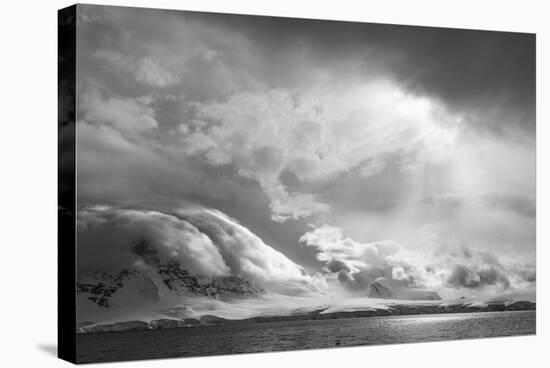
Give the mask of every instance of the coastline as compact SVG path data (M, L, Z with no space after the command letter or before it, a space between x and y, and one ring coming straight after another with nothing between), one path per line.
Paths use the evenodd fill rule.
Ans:
M112 324L95 324L91 323L77 328L77 334L88 334L143 330L149 330L183 328L190 328L202 326L212 326L234 324L272 322L280 322L314 320L343 319L372 317L430 315L466 313L487 313L496 312L536 310L536 303L528 301L516 301L511 303L499 302L493 302L482 305L477 305L472 303L458 304L388 304L386 308L371 308L363 310L330 312L326 312L329 307L315 309L308 312L296 313L285 315L274 315L258 316L242 319L227 319L212 315L204 315L197 318L173 319L160 319L149 321L142 321L136 320L119 322Z

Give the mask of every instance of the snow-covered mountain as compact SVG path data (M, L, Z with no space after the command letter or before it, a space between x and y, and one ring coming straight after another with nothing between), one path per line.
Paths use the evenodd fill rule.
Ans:
M155 328L172 328L251 321L361 317L435 313L456 313L536 309L535 290L525 294L509 294L495 298L465 298L443 302L435 291L412 288L400 280L378 278L366 289L349 291L341 284L334 285L322 274L311 275L302 267L268 245L242 225L218 211L202 209L189 209L175 213L107 207L95 207L79 212L79 275L77 279L77 328L80 333ZM83 269L96 270L87 273Z
M92 315L90 319L80 319L77 327L79 333L84 333L171 328L184 328L202 325L215 325L248 322L281 321L386 316L428 314L490 312L503 311L536 310L535 292L511 293L495 297L464 297L454 300L403 300L370 298L365 296L344 298L327 296L307 296L291 297L270 293L255 297L223 301L209 297L192 297L171 302L172 306L166 300L150 304L143 303L109 308L101 308L102 313ZM180 304L183 300L188 304Z
M441 298L437 292L428 290L408 288L397 285L389 280L380 280L372 283L367 294L369 298L402 300L441 300Z
M234 299L253 298L266 293L263 288L249 281L237 276L221 276L211 277L195 275L183 268L177 261L171 260L166 263L150 264L138 264L134 267L116 271L98 271L80 275L77 279L77 305L79 319L94 320L107 318L118 311L130 313L134 310L141 308L160 308L164 306L173 306L186 305L187 301L196 298L203 298L222 301L226 301Z

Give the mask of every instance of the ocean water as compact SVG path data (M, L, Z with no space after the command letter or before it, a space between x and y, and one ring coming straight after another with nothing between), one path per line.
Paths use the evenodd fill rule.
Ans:
M368 345L435 341L535 334L536 326L536 311L510 311L504 312L398 316L280 322L248 323L163 330L153 330L77 335L77 356L79 362L93 362L210 355L278 351Z

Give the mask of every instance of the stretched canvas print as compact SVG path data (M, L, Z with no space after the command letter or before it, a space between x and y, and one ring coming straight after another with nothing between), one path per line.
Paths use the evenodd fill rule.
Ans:
M61 358L77 363L341 347L534 334L536 317L535 220L535 34L517 33L88 5L76 5L59 11L59 350Z

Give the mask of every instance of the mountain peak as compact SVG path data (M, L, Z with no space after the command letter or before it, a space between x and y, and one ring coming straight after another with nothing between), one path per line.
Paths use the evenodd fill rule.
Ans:
M390 280L383 280L381 281L376 281L372 283L367 294L369 298L387 299L406 300L442 300L438 293L433 291L420 289L413 289L393 284Z

